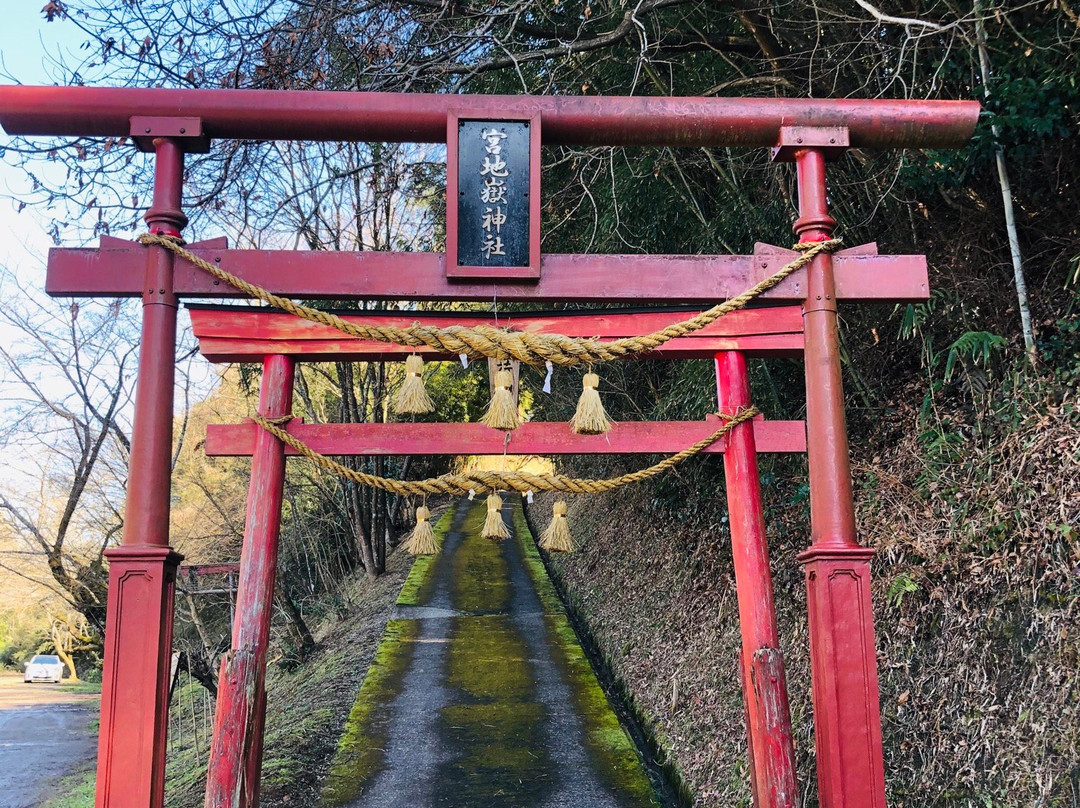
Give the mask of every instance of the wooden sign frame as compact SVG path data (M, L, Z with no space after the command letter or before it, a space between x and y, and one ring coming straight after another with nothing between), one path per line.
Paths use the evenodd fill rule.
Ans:
M541 168L540 152L541 140L541 122L539 112L529 116L495 117L488 113L457 110L447 114L447 184L445 273L447 278L506 280L539 280L541 272L540 198ZM478 266L459 263L460 225L457 200L460 193L459 142L459 124L471 121L523 124L529 128L528 247L528 261L526 266Z

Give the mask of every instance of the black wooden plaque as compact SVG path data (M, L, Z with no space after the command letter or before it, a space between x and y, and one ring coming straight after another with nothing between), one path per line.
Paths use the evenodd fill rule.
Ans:
M530 129L528 121L494 121L460 120L458 124L458 248L457 262L459 266L488 267L529 267L530 227L529 214L530 172Z

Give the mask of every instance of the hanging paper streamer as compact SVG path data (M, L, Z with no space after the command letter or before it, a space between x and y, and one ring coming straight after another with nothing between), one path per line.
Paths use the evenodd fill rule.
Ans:
M545 361L546 374L542 390L544 393L551 394L551 384L553 372L553 363L549 360Z

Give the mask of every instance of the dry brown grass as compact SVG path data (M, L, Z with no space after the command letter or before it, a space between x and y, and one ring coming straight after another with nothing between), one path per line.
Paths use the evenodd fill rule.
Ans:
M975 406L954 401L920 435L918 412L902 410L877 420L871 436L853 444L858 515L864 541L876 548L874 594L890 806L1080 806L1080 613L1080 405L1043 388L1031 403L1009 399L1004 387ZM570 520L581 549L552 562L616 676L626 685L703 807L749 804L738 673L738 624L722 491L698 492L697 510L672 513L640 488L571 504ZM795 559L807 536L805 503L792 485L765 487L783 653L787 661L803 804L816 805L803 575ZM679 696L672 710L673 680Z

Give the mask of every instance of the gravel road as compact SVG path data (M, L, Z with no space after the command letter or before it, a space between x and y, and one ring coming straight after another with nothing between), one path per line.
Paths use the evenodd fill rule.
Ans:
M20 675L0 674L0 808L38 808L51 796L60 777L91 767L96 756L96 735L92 727L97 715L98 696L94 694L72 693L67 685L24 684Z

